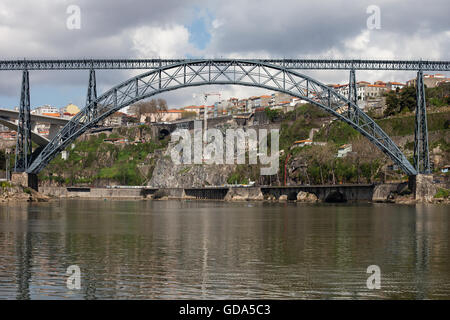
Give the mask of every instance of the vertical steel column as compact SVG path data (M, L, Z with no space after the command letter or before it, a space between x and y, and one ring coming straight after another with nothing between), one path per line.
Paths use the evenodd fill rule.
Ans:
M87 93L86 106L88 106L94 101L97 99L96 81L95 70L96 69L91 68L89 74L89 78L88 89ZM92 121L97 115L97 106L95 103L88 112L88 121Z
M418 173L422 173L427 174L431 173L429 158L428 137L427 122L426 109L426 105L425 88L423 80L423 71L419 70L417 74L416 89L416 96L417 102L416 106L415 123L415 132L414 155L414 166Z
M349 82L349 88L348 99L356 105L357 105L357 89L356 82L355 69L352 68L350 71ZM349 103L348 108L348 113L349 119L354 120L354 119L356 112L356 111Z
M15 156L15 165L14 172L23 172L27 170L31 162L32 147L31 138L30 104L29 71L26 69L23 70L22 78L21 97L20 104L18 124L16 145Z

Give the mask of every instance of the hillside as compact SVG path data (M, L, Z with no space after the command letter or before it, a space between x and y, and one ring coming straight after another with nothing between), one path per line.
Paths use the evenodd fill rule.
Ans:
M279 172L273 176L260 176L258 166L240 165L210 167L202 169L200 165L175 168L167 164L163 155L167 153L168 137L164 140L151 139L150 129L147 125L119 128L109 132L83 135L66 149L68 156L66 161L59 154L39 175L40 183L46 185L89 185L94 186L117 185L145 185L150 184L163 185L164 183L205 185L231 183L240 183L245 184L254 181L258 184L271 184L278 185L286 183L296 184L349 183L383 181L386 177L386 166L392 162L355 130L341 121L333 121L330 115L311 105L301 105L294 111L284 114L271 114L269 119L280 125L280 150L284 150L280 157ZM450 157L449 125L450 121L450 108L442 107L428 113L428 120L431 160L439 164L448 164ZM414 114L399 114L386 118L377 120L378 124L392 137L408 157L412 156L414 133ZM314 141L323 143L299 148L292 148L293 143L298 140L306 139L314 132ZM336 158L337 149L344 144L352 144L352 151L346 158ZM402 179L401 171L388 172L392 179ZM0 158L5 157L0 151ZM439 166L433 169L438 172ZM163 173L168 171L168 177Z

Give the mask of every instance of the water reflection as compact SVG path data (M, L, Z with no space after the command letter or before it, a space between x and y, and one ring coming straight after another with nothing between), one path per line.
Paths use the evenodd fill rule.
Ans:
M43 204L0 206L0 299L100 299L113 298L166 299L189 298L207 299L248 298L397 298L403 299L420 298L450 298L449 217L446 206L430 205L404 206L388 204L316 205L290 204L158 201L95 201L70 200ZM82 274L81 290L67 290L66 285L66 267L75 264L80 266ZM366 289L366 267L373 264L379 265L382 273L381 290Z

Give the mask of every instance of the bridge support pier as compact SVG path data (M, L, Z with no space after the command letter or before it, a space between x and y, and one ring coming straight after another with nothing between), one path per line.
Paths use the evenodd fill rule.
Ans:
M57 134L60 129L60 127L59 126L55 124L51 124L49 129L49 133L48 138L50 140L54 138Z
M91 68L89 74L89 78L87 94L86 105L87 106L92 102L96 100L97 98L96 82L95 69ZM97 106L95 103L90 109L88 113L88 115L89 121L93 120L97 115Z
M357 94L356 79L355 70L351 68L350 72L349 81L349 88L348 99L356 105L357 105ZM356 114L357 110L352 109L355 108L350 104L348 104L348 117L353 120L356 118Z
M431 173L429 158L428 137L426 107L425 88L423 80L423 71L419 70L417 74L416 90L417 96L416 95L417 101L415 115L415 128L414 161L414 166L418 173L425 174Z
M414 196L414 199L421 201L430 202L434 196L437 191L437 187L433 183L433 174L417 174L419 175L409 176L408 186Z
M30 105L30 96L29 77L29 73L27 69L23 69L22 80L21 94L19 114L17 134L16 148L15 153L15 165L14 172L23 172L27 170L31 162L32 149L31 136L31 128Z
M11 178L11 182L27 187L31 188L37 191L38 191L38 178L37 174L28 173L24 172L13 172Z

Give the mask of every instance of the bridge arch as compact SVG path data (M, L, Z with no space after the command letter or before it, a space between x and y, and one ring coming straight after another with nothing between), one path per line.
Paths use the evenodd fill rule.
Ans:
M140 100L165 92L187 87L206 85L237 85L257 87L285 93L307 101L317 106L350 125L366 137L397 164L407 175L414 175L418 173L397 146L379 126L353 102L326 85L305 75L291 70L279 65L273 65L259 61L241 60L215 59L217 60L190 60L161 67L131 78L112 88L90 103L83 109L56 135L33 161L26 172L31 173L38 173L61 151L70 143L93 126L117 111Z

